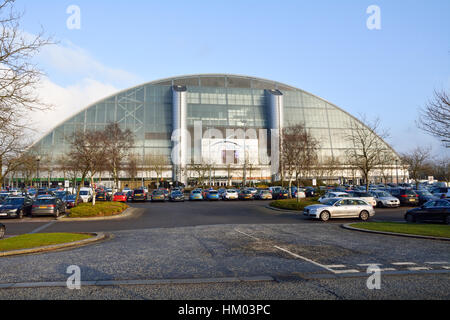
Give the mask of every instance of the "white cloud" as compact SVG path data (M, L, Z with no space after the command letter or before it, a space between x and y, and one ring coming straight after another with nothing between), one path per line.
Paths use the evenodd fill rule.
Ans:
M38 89L37 93L41 101L52 106L51 110L45 111L36 111L29 115L31 123L30 126L37 131L35 141L62 122L74 115L89 105L106 97L122 89L135 85L141 81L138 77L126 71L105 66L101 63L89 55L87 51L69 43L62 45L54 45L44 48L37 58L39 64L44 66L45 70L50 69L55 78L64 79L65 84L59 84L50 77L43 77Z

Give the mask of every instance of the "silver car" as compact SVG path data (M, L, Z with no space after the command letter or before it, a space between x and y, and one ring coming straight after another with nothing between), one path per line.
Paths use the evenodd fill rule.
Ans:
M311 218L319 219L325 222L331 219L336 218L358 218L364 221L366 221L375 215L375 211L372 205L368 204L367 202L362 199L358 198L332 198L328 199L321 204L305 207L304 211L304 215Z
M385 191L371 191L370 193L373 195L377 203L377 207L383 207L396 208L400 206L400 202L397 198L392 196L392 195Z

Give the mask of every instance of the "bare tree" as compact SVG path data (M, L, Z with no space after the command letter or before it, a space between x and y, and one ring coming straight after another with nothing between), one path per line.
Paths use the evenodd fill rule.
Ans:
M167 157L163 155L155 154L157 155L147 155L144 159L144 164L146 168L147 168L149 172L149 176L151 177L153 172L156 174L157 183L157 187L159 187L159 184L162 178L164 173L167 169L169 165L169 162Z
M318 158L318 150L320 145L319 141L312 136L305 128L303 125L295 125L287 127L283 130L282 145L283 152L282 157L282 162L289 180L289 189L290 197L292 197L291 190L293 180L295 180L297 188L300 186L300 178L311 172Z
M128 157L130 149L134 146L134 135L129 129L123 130L120 127L118 123L111 123L105 127L103 138L104 136L103 143L106 148L106 156L104 160L104 163L108 168L114 180L117 189L119 182L119 175L123 168L124 164L124 160Z
M133 182L134 184L138 171L138 159L136 155L132 154L128 156L128 160L125 166L125 170L128 176Z
M101 136L105 132L87 131L85 132L77 132L72 136L71 147L71 151L69 152L69 156L76 164L81 176L81 182L77 189L76 201L78 201L80 190L87 177L90 177L91 182L91 186L93 186L93 180L95 175L105 160L107 150L104 146L103 140ZM95 200L93 201L93 205L95 205ZM95 191L94 193L94 199L95 199Z
M383 140L388 137L388 132L382 129L379 118L369 122L362 115L361 120L361 124L355 121L350 123L351 131L343 136L344 138L351 146L346 152L349 163L348 164L358 169L365 181L367 192L369 189L370 180L369 182L370 175L380 164L380 159L379 154L388 151L388 147Z
M420 111L420 117L417 123L418 127L424 131L442 140L444 143L449 144L450 142L450 98L448 93L444 91L435 91L433 99L429 101L427 105L422 109Z
M420 178L426 168L428 159L430 159L431 147L418 147L413 150L407 153L402 154L401 158L403 163L407 166L410 176L415 182L418 188Z
M0 0L0 121L0 186L3 182L4 177L17 168L20 164L17 160L27 144L23 140L23 130L27 125L26 118L30 111L47 109L48 107L39 101L36 88L40 81L42 73L32 62L33 57L39 52L42 47L50 43L50 39L45 39L42 32L33 38L20 31L20 22L22 15L14 10L15 0Z

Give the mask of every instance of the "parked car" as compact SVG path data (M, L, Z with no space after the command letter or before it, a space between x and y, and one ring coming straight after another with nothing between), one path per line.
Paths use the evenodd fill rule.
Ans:
M239 194L239 200L253 200L254 197L253 196L252 192L248 190L241 190L241 192Z
M311 218L319 219L325 222L331 219L336 218L358 218L365 222L375 215L375 211L372 205L369 204L365 201L359 198L331 198L326 200L320 205L315 205L307 206L304 210L304 215Z
M92 202L93 197L93 193L91 188L81 188L80 191L79 195L81 199L82 199L84 203Z
M391 189L391 193L394 197L398 198L401 204L402 205L411 206L415 206L419 205L419 195L412 190L410 189L401 188L397 188L395 189Z
M31 198L27 197L19 197L11 196L6 199L4 203L0 207L0 217L5 218L15 218L22 219L24 215L29 215L31 212L33 202Z
M237 190L233 189L228 189L223 193L222 198L224 200L238 200L239 198L239 194Z
M166 197L164 191L162 190L154 190L152 193L151 197L151 201L154 202L164 202L166 201Z
M81 198L78 198L78 201L76 201L76 195L69 195L65 197L65 200L66 208L70 209L75 207L84 202L83 201Z
M212 201L216 201L220 200L219 193L219 192L215 190L210 190L212 191L208 191L206 195L206 200Z
M439 197L435 196L425 189L420 189L418 190L413 190L418 194L419 198L419 205L421 205L430 201L439 199Z
M381 191L375 190L377 191L371 191L370 193L375 199L377 203L376 207L384 207L395 208L400 206L400 201L398 198L394 197L389 193L385 191Z
M135 202L137 201L141 201L146 202L147 200L147 196L144 190L142 189L135 189L133 192L133 196L132 200Z
M66 213L66 207L63 202L59 198L53 197L43 197L36 200L32 206L31 216L52 215L56 217L60 217L60 214Z
M6 232L6 227L2 224L0 222L0 238L1 240L4 236Z
M349 194L351 197L360 198L364 200L368 203L375 207L377 206L377 202L374 196L371 194L365 191L364 192L358 191L351 191L353 192L349 192Z
M113 202L126 202L128 201L127 196L127 194L122 192L118 192L114 194L113 198Z
M322 203L326 202L328 199L339 198L349 197L351 196L347 193L343 192L328 192L323 196L318 199L319 202Z
M205 199L203 197L203 195L201 190L195 189L197 190L193 190L190 194L189 200L192 201L196 201Z
M257 191L259 192L255 195L255 199L262 200L272 200L273 198L271 193L270 190L266 189L264 189L264 190Z
M409 210L405 215L405 220L412 223L413 222L431 221L442 222L450 225L450 200L448 199L431 200L420 207Z
M172 202L184 202L185 200L184 194L181 191L177 190L178 191L173 191L170 193L169 200Z
M288 190L279 188L281 189L277 189L277 191L273 191L272 196L274 200L284 199L288 199L289 198L289 194Z
M445 196L445 198L450 198L450 188L448 187L440 187L432 189L431 193L435 196L439 198L442 198L444 194Z
M96 193L96 197L95 195L96 201L111 201L111 199L107 192L103 191Z
M9 194L7 193L0 193L0 206L9 196Z
M312 187L306 187L305 190L306 197L315 197L316 195L316 190Z

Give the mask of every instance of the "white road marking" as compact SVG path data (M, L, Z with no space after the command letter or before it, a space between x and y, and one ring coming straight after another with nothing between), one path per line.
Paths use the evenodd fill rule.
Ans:
M447 262L443 261L445 262L425 262L425 264L438 265L444 265L449 263Z
M328 268L344 268L347 266L343 265L327 265Z
M326 266L316 262L312 260L302 256L296 254L289 251L289 250L276 246L274 246L275 248L291 255L294 257L298 258L311 263L313 264L329 271L336 274L337 272L334 270Z
M442 268L449 270L450 270L450 266L443 266Z
M359 273L361 271L354 269L351 269L347 270L335 270L334 272L337 274L355 273Z
M383 264L375 263L368 263L364 264L357 264L358 266L365 267L374 266L372 265L376 266L380 266Z
M51 222L40 227L39 227L28 234L34 234L39 232L49 227L57 222L57 220L53 220L55 221L51 221Z
M396 269L394 268L382 268L379 270L383 272L384 271L396 271Z
M236 229L235 230L235 231L242 234L252 238L258 241L259 241L261 240L257 238L244 232L240 231Z
M431 270L431 268L425 267L409 267L408 270L413 271L418 271L427 270Z
M408 262L395 262L390 264L395 265L400 265L398 266L407 265L416 265L416 263Z

